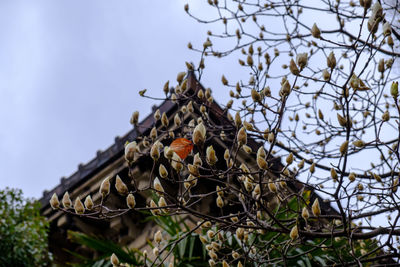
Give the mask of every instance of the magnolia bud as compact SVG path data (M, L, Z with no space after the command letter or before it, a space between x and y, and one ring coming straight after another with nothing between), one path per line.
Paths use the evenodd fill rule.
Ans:
M312 211L314 215L314 216L318 217L321 213L321 211L318 198L317 197L313 203L312 207Z
M132 114L130 121L131 124L133 125L137 125L139 118L139 113L140 112L136 111Z
M160 230L159 230L155 233L154 237L154 241L158 244L162 241L162 234Z
M268 187L270 191L276 193L277 192L277 188L275 184L275 183L270 182L269 184L268 182Z
M332 69L334 69L336 65L336 60L335 56L333 52L331 52L328 57L327 60L327 66Z
M342 127L345 127L347 123L347 120L339 114L337 114L337 118L339 123Z
M116 189L119 194L124 196L128 194L128 189L126 185L121 179L119 176L119 175L116 176L116 180L115 187Z
M338 179L338 175L335 169L333 168L331 168L330 173L333 180L337 180Z
M305 160L303 159L297 164L299 165L297 165L299 169L302 169L304 166Z
M77 197L74 204L75 213L79 214L83 214L85 211L85 210L84 206L79 197Z
M351 182L355 181L356 176L355 173L351 172L353 173L350 173L348 177L350 181Z
M178 113L174 116L174 124L177 128L178 127L181 125L181 120Z
M266 156L266 154L263 146L260 146L258 150L257 151L257 157L259 156L265 158Z
M163 89L164 93L167 95L169 91L169 81L167 81L164 86Z
M387 44L391 47L393 48L394 44L394 43L393 39L391 35L390 34L387 38Z
M392 82L392 83L391 87L390 92L392 96L392 97L396 99L398 96L398 82L396 81L397 82Z
M164 197L161 196L159 199L158 204L159 207L163 208L167 206L167 203Z
M308 61L308 54L306 53L299 53L296 58L297 65L300 67L300 70L303 70L306 65L307 65Z
M251 55L248 55L247 60L247 64L250 66L252 66L254 62L253 63L253 59Z
M193 143L197 145L203 144L206 138L206 129L203 123L199 123L195 128L193 132Z
M365 143L361 140L357 140L353 142L353 145L359 148L360 148L364 147Z
M206 158L207 162L211 165L214 165L217 161L218 160L216 156L215 151L213 148L213 146L209 146L206 151Z
M238 132L237 137L238 145L241 146L247 144L247 135L246 131L244 127L242 127Z
M378 71L382 73L385 71L385 67L384 60L383 58L379 60L378 65Z
M168 117L167 116L165 112L162 114L161 120L162 124L165 128L168 127L169 123Z
M164 165L162 164L160 164L159 169L159 174L161 178L166 178L168 176L168 172Z
M293 163L294 157L292 153L291 153L287 156L286 161L286 163L289 165Z
M151 158L155 161L157 161L159 159L160 155L159 149L160 145L159 141L156 141L151 148L150 153Z
M99 192L100 194L103 198L109 194L110 192L110 180L109 182L110 177L107 177L102 181Z
M390 115L388 111L385 111L382 116L382 121L386 122L387 121L390 119Z
M235 124L238 129L242 124L242 121L240 115L240 114L238 111L235 115Z
M328 81L330 78L330 74L325 68L322 73L322 76L325 81Z
M84 204L87 210L91 210L94 206L94 204L90 195L88 195L85 199Z
M302 212L302 217L305 218L303 219L307 221L309 217L309 213L307 207L303 207Z
M299 75L300 72L296 64L293 59L290 60L289 69L293 75L297 75L295 76Z
M262 98L261 100L261 95L256 91L258 90L252 89L251 91L251 95L254 102L261 102Z
M391 27L389 22L387 21L388 22L384 23L383 28L383 32L384 36L389 36L391 33L392 32Z
M173 156L171 162L171 166L178 172L180 172L183 168L183 164L181 163L181 159L174 151Z
M348 142L346 139L346 141L341 144L343 145L341 145L339 150L341 154L342 155L346 154L348 149Z
M316 23L314 23L311 30L311 33L314 38L320 38L321 33L319 28L317 27Z
M164 157L168 159L172 159L174 152L174 151L167 146L165 146L164 149Z
M212 259L209 259L208 263L210 267L215 267L216 266L216 262Z
M289 80L285 80L283 84L282 85L281 89L279 93L281 97L285 97L289 95L291 91L291 86L289 82L287 81Z
M221 82L222 80L222 84L226 86L227 84L228 86L228 81L224 75L222 75Z
M398 188L399 180L399 178L396 178L393 183L393 185L392 189L393 193L396 193Z
M152 251L153 251L153 253L157 258L159 255L159 251L158 247L154 247Z
M290 237L293 241L294 240L298 238L298 230L297 225L295 225L290 232Z
M63 196L62 201L62 205L63 203L64 208L71 208L72 204L72 202L69 195L68 190Z
M155 204L154 200L151 200L150 203L150 212L155 216L159 215L160 211L159 209L154 209L158 207L156 203Z
M110 260L113 266L119 266L119 260L117 256L113 253L111 256Z
M134 141L129 143L125 146L125 158L128 162L132 162L134 159L135 153L136 153L138 149L137 148L137 143Z
M50 200L50 204L53 210L54 209L58 209L60 204L59 199L58 201L58 197L56 193L54 193L51 198Z
M309 170L312 175L315 171L315 163L312 163L309 169Z
M251 154L252 152L252 151L251 147L247 146L248 145L243 145L242 148L247 154Z
M193 161L193 165L200 166L202 166L202 161L200 157L199 153L196 153L194 156Z
M263 156L258 155L257 158L257 164L259 168L263 170L267 170L268 169L268 165L266 161Z
M128 197L127 195L126 201L128 208L132 209L135 208L136 204L135 198L133 194L128 194Z
M229 264L224 260L223 259L222 266L223 267L229 267Z
M269 143L273 143L275 138L273 131L272 133L271 131L268 135L268 141Z
M241 261L240 261L237 263L237 267L243 267L243 265Z
M159 177L156 177L153 182L153 186L155 190L160 192L164 192L164 190L161 184L159 179L157 178Z
M216 203L219 208L222 208L224 206L224 202L221 196L219 194L216 200Z
M186 72L180 72L177 74L177 78L176 79L179 84L181 84L186 74Z

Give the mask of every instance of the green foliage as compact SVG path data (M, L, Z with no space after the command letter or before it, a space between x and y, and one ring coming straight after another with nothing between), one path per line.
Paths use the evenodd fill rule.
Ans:
M23 198L21 190L7 188L0 191L0 266L47 266L51 259L51 255L48 251L47 235L48 223L44 217L40 216L40 204L32 200Z

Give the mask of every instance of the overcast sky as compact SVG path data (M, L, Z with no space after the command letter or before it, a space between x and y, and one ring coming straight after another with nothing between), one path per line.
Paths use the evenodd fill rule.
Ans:
M146 87L153 93L161 92L163 84L168 80L174 80L178 72L185 70L185 61L198 61L199 55L187 49L188 40L201 45L206 36L207 27L196 22L187 16L183 9L184 1L147 0L139 1L122 1L89 0L83 1L60 0L54 1L7 0L0 3L0 98L0 188L9 187L21 188L26 196L40 198L44 189L50 190L59 183L62 176L67 177L77 170L78 164L90 161L99 149L105 150L113 143L116 136L121 136L130 130L129 117L134 110L139 110L142 118L149 113L154 102L138 97L138 91ZM208 86L219 86L221 74L216 66L209 66L203 81ZM191 10L198 8L195 1L190 6Z

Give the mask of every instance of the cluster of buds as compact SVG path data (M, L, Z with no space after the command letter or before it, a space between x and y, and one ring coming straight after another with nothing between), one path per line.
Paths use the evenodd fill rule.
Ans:
M372 33L376 33L379 23L383 18L383 11L382 7L379 2L380 1L376 1L376 2L372 8L372 13L369 19L367 24L368 30L369 31Z

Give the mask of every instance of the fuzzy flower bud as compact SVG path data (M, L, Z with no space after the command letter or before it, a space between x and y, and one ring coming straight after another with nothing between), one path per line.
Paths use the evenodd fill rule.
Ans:
M312 163L309 169L309 170L312 175L315 171L315 163Z
M292 153L291 153L287 156L286 161L286 163L289 165L293 163L294 157Z
M206 129L203 123L199 123L195 128L193 132L193 143L197 145L203 144L206 138Z
M221 80L223 85L226 85L224 86L228 85L228 81L224 75L222 75Z
M290 60L289 69L293 75L297 75L295 76L299 75L300 71L297 66L293 59Z
M390 119L390 115L388 111L385 111L382 116L382 121L386 122L387 121Z
M68 190L63 196L62 201L62 205L63 203L64 208L71 208L72 204L72 202L69 195Z
M303 207L302 211L302 215L303 219L307 221L310 215L309 214L307 207Z
M80 199L80 197L77 197L74 204L75 213L79 214L83 214L85 212L85 208L83 204Z
M303 70L306 65L307 65L308 61L308 54L306 53L299 53L296 58L297 65L300 67L300 70Z
M117 256L113 253L111 256L110 260L112 265L115 266L119 266L119 260Z
M246 130L243 126L238 132L237 136L237 140L240 147L241 146L247 144L247 135Z
M261 95L256 91L258 90L252 89L251 91L251 95L254 102L261 102Z
M291 91L291 86L288 80L285 80L283 84L282 85L281 89L279 93L281 97L285 97L289 95Z
M224 202L221 196L219 194L216 200L216 203L219 208L222 208L224 206Z
M385 59L381 58L378 63L378 71L382 73L385 71L385 65L384 60Z
M218 160L216 156L215 151L213 148L213 146L209 146L206 150L206 158L207 162L211 165L214 165L217 161Z
M158 244L162 241L162 234L160 230L159 230L155 233L154 237L154 241Z
M276 183L271 182L269 184L268 182L268 187L271 192L276 193L277 192L277 188L275 184Z
M179 172L183 169L183 165L181 161L181 159L174 151L173 156L171 162L171 166L178 172Z
M53 210L54 209L58 209L60 204L59 199L58 201L58 197L56 193L54 193L51 198L50 200L50 204Z
M327 66L332 69L334 69L336 65L336 60L335 56L333 52L331 52L327 58Z
M268 135L268 141L269 143L273 143L275 139L275 136L273 132L270 132Z
M360 140L357 140L353 142L353 145L359 148L361 148L365 146L365 145L364 141Z
M138 150L137 147L137 143L135 141L128 143L125 147L125 158L128 162L132 162L134 159L135 154Z
M174 124L177 128L178 127L180 126L182 122L180 118L178 112L174 117Z
M317 197L313 203L312 207L312 211L314 215L314 216L319 217L317 216L321 215L321 211L318 198Z
M341 126L344 127L346 126L347 122L347 120L338 113L337 116L338 121Z
M337 180L338 179L338 175L335 169L333 168L331 168L330 171L331 176L333 180Z
M159 179L157 178L159 177L156 177L153 182L153 186L155 190L160 192L164 192L164 190L161 184Z
M391 33L392 32L391 27L389 22L387 21L388 22L384 23L383 28L383 32L384 36L389 36Z
M261 155L257 155L257 164L259 168L263 170L267 170L268 169L268 165L265 159Z
M311 33L314 38L320 38L321 33L319 28L317 27L316 23L314 23L311 30Z
M132 114L130 121L131 124L133 125L137 125L139 118L139 113L140 112L136 111Z
M177 78L176 79L179 84L181 84L186 74L186 72L180 72L177 74Z
M126 201L128 208L132 209L135 208L136 204L135 198L133 194L128 194L128 197L127 195Z
M235 124L238 129L242 124L242 121L240 115L240 114L238 111L235 115Z
M92 209L94 205L93 201L90 195L88 195L85 199L84 204L86 209L88 210L92 210Z
M330 74L325 68L322 73L322 76L325 81L328 81L330 78Z
M124 196L128 194L128 189L126 185L119 176L118 174L116 177L115 187L117 191L119 194Z
M296 224L291 230L290 233L290 237L293 241L294 240L298 238L298 228Z
M396 81L397 82L392 82L392 83L391 87L390 92L392 96L392 97L396 99L398 96L398 82Z
M168 176L168 172L164 165L162 164L160 164L159 169L159 174L161 178L166 178Z
M160 145L159 141L156 141L151 148L150 153L151 158L155 161L157 161L159 159L160 155L159 149Z
M109 194L110 192L110 177L107 177L102 181L99 192L100 194L103 198Z
M172 159L174 152L174 151L167 146L165 146L164 149L164 157L168 159Z
M346 141L341 144L343 145L341 145L339 150L341 155L343 155L347 153L348 147L348 142L346 139Z
M348 177L350 181L350 182L354 182L356 177L355 173L351 172L353 173L350 173Z

